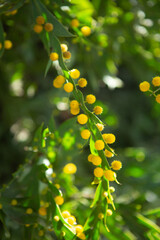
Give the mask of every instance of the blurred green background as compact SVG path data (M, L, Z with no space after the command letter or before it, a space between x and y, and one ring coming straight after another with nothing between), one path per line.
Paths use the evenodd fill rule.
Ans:
M123 164L123 169L118 173L119 186L113 184L116 189L115 198L117 209L110 221L109 226L113 235L106 233L102 230L105 239L160 239L160 228L155 230L154 226L145 224L140 214L160 225L160 210L159 206L160 188L160 106L153 97L139 91L139 83L143 81L151 81L153 77L160 74L160 2L155 0L131 1L127 0L116 1L94 0L90 1L84 0L79 1L73 0L74 5L69 8L64 3L62 7L58 1L43 1L46 5L70 32L80 37L60 39L62 43L67 43L72 55L71 60L66 62L69 69L76 68L80 70L82 76L88 80L88 87L83 94L92 93L96 95L97 101L104 109L101 119L106 123L105 132L113 132L116 136L116 142L113 146ZM19 165L23 163L27 155L26 146L30 145L36 130L42 123L47 127L51 117L54 117L57 127L70 117L68 95L62 90L52 88L52 81L57 75L55 67L51 68L46 77L43 77L48 60L48 56L38 36L33 31L34 20L32 16L29 1L26 2L15 15L2 14L2 21L6 39L12 40L13 46L12 50L5 50L0 62L0 107L1 111L0 118L0 150L1 156L0 185L7 184L12 178L12 173L16 171ZM92 180L92 171L89 164L85 159L88 153L87 146L81 155L77 158L83 158L78 164L74 156L71 156L73 162L79 166L78 179L75 184L83 191L84 186ZM71 28L70 22L72 18L78 18L82 26L89 25L92 29L92 34L86 38L81 37L78 30ZM63 160L63 164L67 163L67 158ZM73 127L68 124L68 130ZM118 237L122 231L122 238ZM83 171L83 178L80 176Z

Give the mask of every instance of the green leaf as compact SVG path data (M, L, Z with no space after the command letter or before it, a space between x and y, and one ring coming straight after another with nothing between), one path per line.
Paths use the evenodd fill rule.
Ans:
M155 231L160 234L160 227L155 223L149 219L148 219L142 215L141 214L137 214L136 216L139 222L150 229Z
M45 78L52 64L52 61L49 59L47 64L46 67L44 75Z
M25 0L7 0L3 1L3 2L0 7L0 14L7 12L7 11L10 12L22 6L25 2Z
M95 148L95 140L94 142L92 135L90 138L90 148L91 154L98 155L97 152L97 150Z
M90 207L90 208L94 207L97 202L98 202L101 195L102 189L102 180L97 187L93 201Z

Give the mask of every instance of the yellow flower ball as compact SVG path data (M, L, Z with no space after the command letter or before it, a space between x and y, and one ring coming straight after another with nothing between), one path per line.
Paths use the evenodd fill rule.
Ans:
M108 192L104 191L106 192L103 192L103 195L106 199L108 196Z
M39 215L44 216L48 215L47 214L47 211L45 207L40 207L38 211L39 213Z
M83 233L78 233L77 236L79 239L84 240L86 239L86 237L84 233L82 232Z
M97 166L101 164L102 163L102 159L98 156L93 155L92 160L93 165Z
M33 28L34 32L38 33L38 34L42 32L43 28L43 26L36 24L36 26L35 24Z
M77 225L75 226L76 234L78 233L82 233L84 229L82 225Z
M62 205L64 202L64 198L61 196L56 196L54 199L57 205Z
M72 163L68 163L70 164L66 164L63 169L63 172L67 174L72 174L76 173L77 169L76 165Z
M100 150L99 151L104 149L104 142L101 140L96 140L95 145L96 150Z
M78 115L77 119L78 123L84 125L82 124L86 124L88 120L88 116L84 114L79 114L81 115Z
M79 102L76 100L72 100L70 103L70 107L74 109L80 108L79 107Z
M75 79L79 78L80 74L79 70L75 69L74 69L70 71L70 76L74 79Z
M71 108L70 110L71 114L76 115L78 115L80 111L80 110L79 106L78 108Z
M115 192L115 188L111 186L110 188L109 186L110 193L111 193Z
M54 28L52 23L46 23L44 27L47 32L51 32L53 29Z
M44 24L45 22L45 20L43 16L38 16L36 19L36 23L40 25Z
M11 49L13 44L12 43L10 40L5 40L4 43L4 48L8 50Z
M30 208L29 207L26 211L27 214L32 214L33 212L34 211Z
M87 26L85 26L81 28L81 31L84 36L89 36L91 33L91 28Z
M70 225L74 225L76 223L76 219L72 214L71 216L67 218L67 220Z
M18 203L16 199L13 199L11 202L12 207L13 206L16 206Z
M53 61L54 61L58 60L59 56L56 52L52 52L50 55L50 59Z
M107 144L111 144L115 142L116 138L114 134L103 134L102 136L104 140Z
M113 152L113 148L112 150L111 148L112 152L109 151L106 149L105 148L105 152L104 152L106 157L110 158L114 156L114 154L112 153Z
M104 175L106 179L110 181L114 181L116 177L116 173L111 170L106 170L105 172L104 170Z
M38 233L38 234L40 237L44 235L44 231L42 230L41 229Z
M55 215L57 216L54 216L54 219L57 223L60 219L59 216Z
M63 53L63 57L66 59L70 59L71 57L71 53L68 51L64 52Z
M103 131L104 127L104 125L99 123L96 124L96 125L99 130L99 131Z
M73 91L73 84L69 82L64 85L64 90L69 93Z
M150 88L150 83L146 81L142 81L144 82L140 83L139 87L142 92L145 92L149 90Z
M92 162L92 158L95 156L92 154L91 153L88 157L88 161L91 162Z
M90 104L92 104L96 101L96 97L94 95L90 94L86 96L86 102Z
M62 214L63 218L67 218L71 216L70 212L66 210L67 211L63 211Z
M115 170L120 170L122 167L122 163L119 161L116 160L112 162L111 165L112 169Z
M71 26L74 27L78 27L79 25L79 21L77 19L73 19L71 22Z
M78 81L78 85L83 88L86 87L87 83L87 80L84 78L80 78Z
M97 115L98 115L102 114L103 110L103 108L99 106L95 106L93 110L93 112Z
M84 139L88 139L89 138L91 134L89 130L87 129L85 129L81 131L81 137Z
M98 167L94 169L94 176L97 177L102 177L103 175L103 169L99 167Z
M156 97L156 102L159 103L160 103L160 95L159 93Z
M61 44L61 47L62 53L66 52L68 50L68 46L65 44Z
M65 78L61 75L57 76L53 81L53 86L56 88L61 88L62 87L64 82L65 82Z
M98 216L98 217L101 221L104 217L104 214L103 213L99 213Z
M157 87L160 86L160 77L158 76L154 77L152 80L152 84Z
M113 210L107 209L107 216L111 216L113 214L112 211Z

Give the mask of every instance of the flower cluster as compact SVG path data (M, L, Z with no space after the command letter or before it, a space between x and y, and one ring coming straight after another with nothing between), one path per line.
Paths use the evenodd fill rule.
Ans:
M158 76L157 76L153 78L152 81L152 85L158 89L153 90L152 91L151 86L149 82L145 81L141 82L139 86L140 90L140 91L145 92L150 92L152 96L153 95L155 98L156 102L160 104L160 94L157 94L157 93L160 89L160 77Z
M33 28L34 32L37 32L35 33L39 34L43 31L43 27L44 28L46 32L51 32L54 28L53 24L48 22L46 24L45 22L45 18L42 16L38 16L36 19L36 23Z
M88 36L91 34L91 28L88 26L84 26L80 28L82 35L87 37ZM80 21L79 23L78 19L72 19L71 23L70 23L73 28L78 28L80 25Z

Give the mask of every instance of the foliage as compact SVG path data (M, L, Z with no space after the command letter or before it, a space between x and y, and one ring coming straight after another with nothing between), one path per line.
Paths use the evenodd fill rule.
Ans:
M2 19L3 26L0 24L0 41L2 45L1 52L2 58L1 67L3 83L1 83L1 98L6 107L3 111L3 126L1 130L3 138L2 152L4 159L11 159L11 151L14 160L22 155L21 159L26 158L26 164L21 160L22 165L14 175L10 183L2 188L0 202L2 208L0 215L3 226L1 233L2 239L35 239L75 239L75 228L67 223L60 211L68 210L78 218L77 222L84 225L85 234L87 239L98 239L101 234L101 239L159 239L160 230L158 224L159 211L158 200L158 160L159 120L159 109L158 104L147 100L138 91L138 83L144 79L148 81L159 72L159 63L158 17L159 6L158 1L145 1L135 4L129 1L120 1L116 3L112 1L63 1L33 1L5 1L1 7ZM76 122L76 118L70 118L68 111L68 94L58 89L51 89L51 78L55 78L56 72L51 68L52 62L48 56L53 50L59 54L59 65L53 64L55 69L61 74L61 68L65 76L74 86L73 94L75 99L82 104L82 109L90 118L87 127L92 133L90 140L91 153L97 153L94 147L94 140L101 138L101 134L95 127L95 122L101 122L86 106L83 96L69 76L68 69L78 68L83 76L87 78L90 91L94 90L101 100L96 102L104 109L101 121L107 122L107 132L114 131L119 141L114 145L119 158L123 158L122 163L126 165L117 177L122 186L113 185L116 189L116 213L104 219L104 226L98 216L101 207L102 212L106 214L108 205L102 199L102 189L107 189L111 203L112 201L108 186L108 181L96 181L93 177L93 167L86 161L89 151L86 141L80 137L80 127ZM32 30L34 26L36 17L41 15L54 26L54 31L48 33L44 31L39 35L41 41ZM70 46L72 57L70 61L63 59L60 44L67 41ZM65 164L74 160L78 170L75 176L66 174L63 171ZM91 26L92 34L85 38L80 30L83 25ZM65 203L60 208L55 202L54 198L63 193ZM4 39L10 39L13 43L13 48L9 51L4 49ZM31 141L34 130L43 120L44 124L36 131L32 146L26 147ZM76 17L80 23L79 28L71 26L71 20ZM10 173L17 168L17 163L13 169L9 170L7 161L4 165L4 172ZM108 169L109 164L105 161L103 152L99 154ZM122 78L127 89L114 89L123 85ZM47 214L40 214L39 209L45 208ZM34 211L30 214L26 213L28 208ZM104 84L115 91L108 91ZM98 182L98 185L94 196L95 186ZM154 18L149 14L154 11ZM85 95L90 92L84 89ZM22 151L25 145L26 154ZM10 131L14 136L14 144ZM18 13L13 15L16 8ZM13 204L14 198L18 203ZM7 34L3 34L3 27ZM53 115L50 122L47 120ZM18 144L18 139L23 141ZM60 217L58 222L56 216ZM99 80L103 78L103 83ZM106 144L106 148L110 149Z

